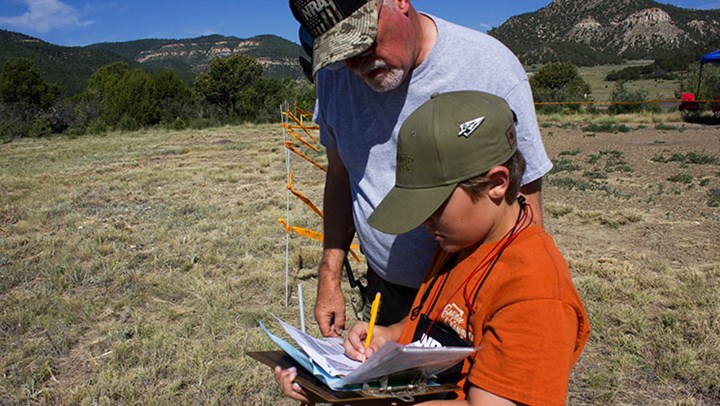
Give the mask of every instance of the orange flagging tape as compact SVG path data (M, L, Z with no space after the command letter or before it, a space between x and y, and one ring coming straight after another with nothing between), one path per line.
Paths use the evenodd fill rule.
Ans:
M297 197L303 202L312 210L322 218L324 217L322 212L313 204L311 200L298 191L293 188L293 176L292 171L289 174L289 182L287 188L291 193Z
M292 231L302 236L307 237L321 242L325 239L323 233L322 233L304 228L292 226L289 226L283 218L278 219L279 223L283 225L287 234ZM361 262L359 257L354 251L359 251L360 247L356 244L351 244L349 252L356 262Z
M287 149L309 162L324 172L327 172L327 169L323 166L318 163L311 158L294 148L293 143L290 141L285 141L284 144Z
M306 146L312 149L317 152L319 151L317 147L307 141L291 127L284 123L281 124L281 126L286 129L286 133L294 138L299 141Z
M293 114L290 112L284 112L283 114L287 117L294 121L299 127L300 128L312 139L315 144L317 144L317 139L309 132L308 128L304 126L302 122ZM315 129L314 126L313 129ZM319 129L319 127L316 128Z
M313 113L302 109L297 107L296 106L295 110L300 116L305 117L312 117L313 115Z

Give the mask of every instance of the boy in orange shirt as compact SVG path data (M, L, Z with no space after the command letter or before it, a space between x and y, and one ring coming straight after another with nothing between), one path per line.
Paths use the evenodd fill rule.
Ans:
M398 140L396 184L368 220L372 226L386 233L401 234L423 224L438 243L432 263L407 319L388 327L376 326L369 347L363 347L368 324L360 321L351 328L345 340L346 353L355 360L370 357L390 339L405 344L418 341L424 346L473 346L479 349L447 376L461 387L454 400L431 401L426 404L510 405L515 404L565 404L570 371L583 349L589 335L589 321L582 302L573 284L567 264L549 235L532 221L532 210L517 193L525 162L516 147L513 113L503 99L483 92L465 91L436 95L410 115L401 128ZM285 393L296 399L305 399L304 392L293 381L296 371L276 369L275 376Z

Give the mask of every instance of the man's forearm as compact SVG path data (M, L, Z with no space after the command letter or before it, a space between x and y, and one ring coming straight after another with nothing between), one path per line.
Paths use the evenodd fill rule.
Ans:
M347 251L342 249L328 248L324 248L318 272L319 283L320 287L339 286L342 278L342 267Z
M324 219L323 224L324 232L323 253L320 266L318 270L318 282L317 299L315 307L315 316L324 336L340 336L345 327L345 304L341 289L342 272L344 260L355 233L352 212L352 201L348 174L338 155L336 150L327 150L328 158L328 170L326 178L323 207L324 211Z
M352 200L349 175L337 152L333 150L328 150L328 170L325 183L323 206L324 212L323 227L325 236L323 244L323 250L341 250L346 253L352 241L355 231L352 213ZM344 254L337 263L332 251L327 261L332 261L331 267L341 267Z

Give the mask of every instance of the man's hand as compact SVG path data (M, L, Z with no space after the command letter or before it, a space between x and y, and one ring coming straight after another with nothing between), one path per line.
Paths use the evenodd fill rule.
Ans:
M323 336L341 336L345 328L346 315L345 314L345 304L342 292L339 283L333 283L329 281L325 281L321 278L319 282L314 314Z

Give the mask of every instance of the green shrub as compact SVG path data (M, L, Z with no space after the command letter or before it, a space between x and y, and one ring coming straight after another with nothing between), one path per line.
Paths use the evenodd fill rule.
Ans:
M579 74L577 67L572 64L563 62L557 62L544 65L537 73L530 78L530 82L534 98L536 102L552 102L556 103L585 101L590 91L590 87L582 78ZM538 105L538 110L547 113L573 113L579 111L581 106L580 104L550 104L546 105Z
M587 170L583 172L583 177L593 180L603 180L608 178L608 174L598 171L591 171Z
M621 125L616 125L615 129L617 132L626 133L632 131L632 128L624 124L619 124Z
M667 178L668 181L676 183L688 184L692 183L693 179L694 178L690 175L686 174L678 174Z
M658 130L669 131L673 131L680 130L680 127L672 125L661 123L659 123L655 125L655 129Z
M718 157L702 154L702 155L695 152L690 152L685 155L685 162L690 164L711 165L716 165L720 162Z
M187 123L183 120L180 118L176 118L169 126L170 129L175 130L183 130L187 128Z
M572 172L576 171L580 169L580 167L574 164L571 160L562 158L564 159L552 159L553 167L550 173L568 172Z
M696 152L689 152L686 154L678 153L672 154L668 159L663 155L655 156L650 159L654 162L664 163L673 162L678 162L682 164L712 165L716 165L720 163L720 158L713 156L704 154L700 154Z
M28 135L29 130L29 126L27 124L20 122L5 122L4 120L0 120L0 140L4 143L11 141L16 138L24 137Z
M28 130L27 136L34 138L37 138L49 136L52 134L52 130L47 120L40 116L34 120L34 121Z
M611 123L592 123L582 128L583 131L588 132L606 132L611 133L615 131L615 125Z
M708 206L711 207L720 207L720 189L716 188L714 188L709 191L708 192Z
M549 183L554 186L561 188L561 189L576 190L580 191L595 190L596 188L593 183L585 181L568 178L553 178L549 178Z
M110 130L108 126L104 121L100 119L96 119L89 123L85 128L85 132L89 134L104 134Z
M646 110L647 105L643 104L647 101L648 92L644 90L631 91L625 88L625 84L622 82L616 85L611 94L611 101L616 104L611 104L608 109L609 113L614 114L637 113Z

